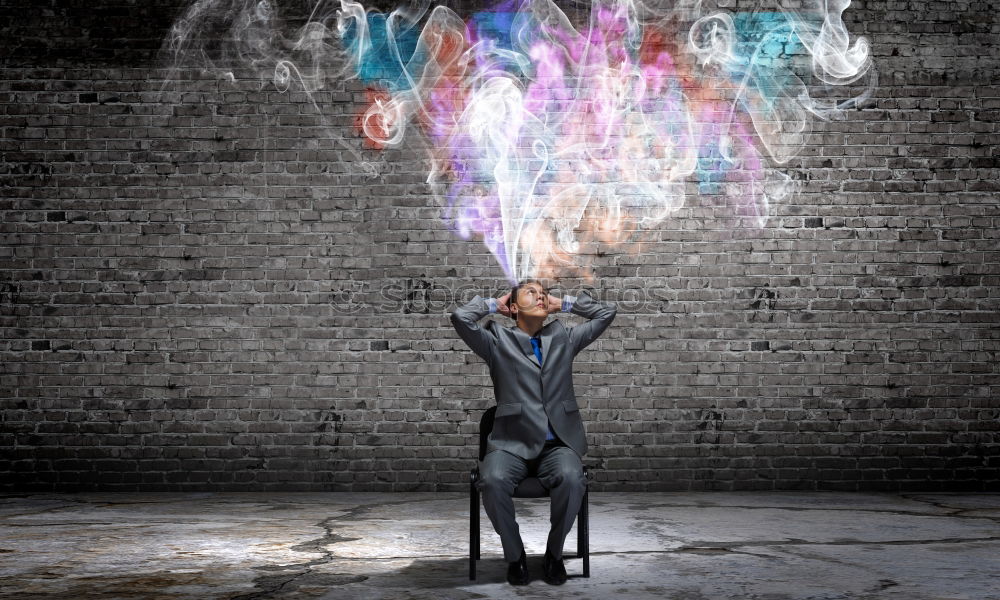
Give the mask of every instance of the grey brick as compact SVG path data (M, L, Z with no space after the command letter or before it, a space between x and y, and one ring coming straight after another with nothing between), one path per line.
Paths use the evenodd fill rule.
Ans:
M463 491L476 453L478 417L494 400L488 369L456 336L446 317L460 299L504 292L504 276L480 241L462 239L448 227L426 181L426 159L416 143L382 153L365 148L349 127L367 99L362 81L338 81L314 97L329 112L325 121L302 91L283 93L249 79L231 83L198 74L163 89L155 79L159 43L186 0L128 6L129 19L101 15L121 2L56 3L42 20L29 2L18 0L0 6L3 20L0 155L0 491L199 490ZM696 196L635 252L607 247L594 256L597 295L619 302L616 323L576 360L576 392L587 423L596 490L1000 490L1000 340L998 224L1000 79L991 7L960 1L941 7L922 2L852 4L844 14L852 33L868 35L881 79L870 104L816 124L808 147L784 168L802 184L797 194L771 204L768 225L759 230L734 227L711 195ZM374 181L361 174L353 153L335 141L346 129L345 144L385 168ZM644 302L631 302L625 291L645 294ZM460 13L483 5L459 3Z

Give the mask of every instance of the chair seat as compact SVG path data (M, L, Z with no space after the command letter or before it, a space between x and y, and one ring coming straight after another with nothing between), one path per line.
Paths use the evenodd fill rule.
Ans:
M549 490L543 486L539 478L535 477L527 477L517 485L513 493L513 497L518 498L539 498L549 496Z

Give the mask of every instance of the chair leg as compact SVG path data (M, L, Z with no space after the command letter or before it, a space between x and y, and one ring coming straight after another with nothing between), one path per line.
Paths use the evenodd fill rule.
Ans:
M583 577L590 578L589 549L589 488L585 493L581 505L581 509L578 521L578 548L583 560Z
M470 545L469 568L469 576L470 580L475 580L476 576L476 562L480 557L479 493L476 484L479 475L477 469L473 469L470 478Z

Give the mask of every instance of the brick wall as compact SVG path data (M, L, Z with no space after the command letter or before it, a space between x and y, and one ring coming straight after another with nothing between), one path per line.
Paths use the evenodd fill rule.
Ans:
M0 4L4 30L0 76L0 186L0 490L463 490L474 459L478 417L493 399L487 367L463 345L446 318L457 302L504 291L502 273L481 243L448 232L427 186L421 154L411 147L382 154L367 147L347 127L364 99L364 87L352 82L316 94L328 117L320 118L306 97L255 82L199 77L161 88L155 51L184 3L107 0L98 3L19 1ZM722 228L709 207L691 203L640 253L596 256L594 295L620 304L615 324L577 359L576 387L587 426L597 490L1000 490L1000 366L1000 219L998 23L989 2L856 2L844 15L851 33L869 36L881 80L876 99L843 120L819 124L812 144L791 169L803 184L799 195L772 207L768 226L759 231ZM383 166L373 181L356 165L358 154Z

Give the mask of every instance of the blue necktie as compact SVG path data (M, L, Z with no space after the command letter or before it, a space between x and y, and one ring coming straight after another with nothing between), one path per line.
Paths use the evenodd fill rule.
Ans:
M540 338L536 337L532 337L530 340L535 354L538 359L540 364L542 364L542 360L541 343ZM546 437L546 440L551 440L555 439L554 434L551 429L551 425L548 425L548 429Z

